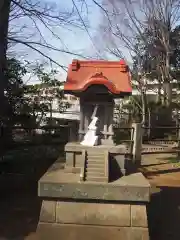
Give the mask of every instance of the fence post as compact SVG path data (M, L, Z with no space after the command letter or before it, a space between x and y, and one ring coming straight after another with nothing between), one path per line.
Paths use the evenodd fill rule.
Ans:
M132 127L134 130L132 134L131 138L133 141L133 146L132 151L133 159L132 159L134 163L138 166L142 165L141 164L141 159L142 143L142 127L141 123L134 123L133 122Z

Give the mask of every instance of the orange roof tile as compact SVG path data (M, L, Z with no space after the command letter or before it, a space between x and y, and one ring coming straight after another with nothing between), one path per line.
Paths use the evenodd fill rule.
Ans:
M69 67L66 82L64 86L64 91L74 94L83 92L87 90L87 88L93 85L102 85L106 86L111 93L115 95L128 95L132 93L131 78L128 66L127 65L124 60L116 61L85 61L73 60Z

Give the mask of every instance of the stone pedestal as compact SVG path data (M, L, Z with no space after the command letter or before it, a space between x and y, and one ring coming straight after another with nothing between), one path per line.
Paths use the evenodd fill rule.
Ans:
M66 162L65 166L67 170L68 171L72 172L73 171L79 171L80 173L80 170L83 166L83 162L82 153L85 149L85 151L90 151L98 154L104 151L108 151L109 153L109 161L110 171L115 168L116 172L119 171L119 177L120 177L127 174L125 173L130 171L132 161L126 158L126 154L129 150L123 145L115 145L117 146L109 145L100 145L91 147L89 146L84 146L79 143L67 143L65 147L66 158ZM98 163L98 156L96 162Z
M140 239L149 240L146 205L150 199L150 186L148 182L141 173L137 173L122 177L112 182L107 183L79 182L79 174L75 173L67 173L63 168L58 165L60 163L55 163L41 179L40 179L38 187L38 195L43 199L39 222L37 230L38 239L46 239L85 240L98 239L107 240L111 239L136 240Z
M86 240L98 239L107 240L111 239L136 240L148 240L149 236L147 219L146 206L144 205L138 205L127 203L123 204L103 203L95 203L73 202L67 202L61 201L55 200L57 201L43 201L40 217L40 222L38 228L39 239L51 239L74 240L81 240L88 239Z

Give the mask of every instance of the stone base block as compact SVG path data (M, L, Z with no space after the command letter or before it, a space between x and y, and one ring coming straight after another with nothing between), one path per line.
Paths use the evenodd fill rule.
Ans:
M149 202L150 198L150 184L141 173L137 173L126 176L124 176L109 183L92 183L80 182L80 173L77 174L72 172L67 172L63 169L59 169L57 166L52 169L47 171L42 177L39 181L38 186L38 195L43 198L67 199L90 200L115 201L126 201L145 202Z
M95 239L102 240L149 240L148 228L142 228L138 227L134 228L126 227L98 227L94 226L76 225L53 224L47 223L40 223L38 226L37 236L38 240L86 240L84 239L89 240Z
M80 202L52 201L45 200L47 201L43 201L40 215L40 219L37 231L38 239L49 239L54 240L58 239L73 240L85 240L98 239L107 240L111 239L134 240L149 240L149 235L147 219L146 206L143 204L129 204L131 203L121 204Z

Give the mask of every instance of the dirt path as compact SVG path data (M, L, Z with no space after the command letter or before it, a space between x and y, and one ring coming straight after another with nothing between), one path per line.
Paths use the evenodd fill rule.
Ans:
M143 155L142 162L142 166L140 170L141 170L148 179L152 185L161 187L165 186L166 187L180 187L180 164L176 160L176 155L174 154L151 154L147 155Z

